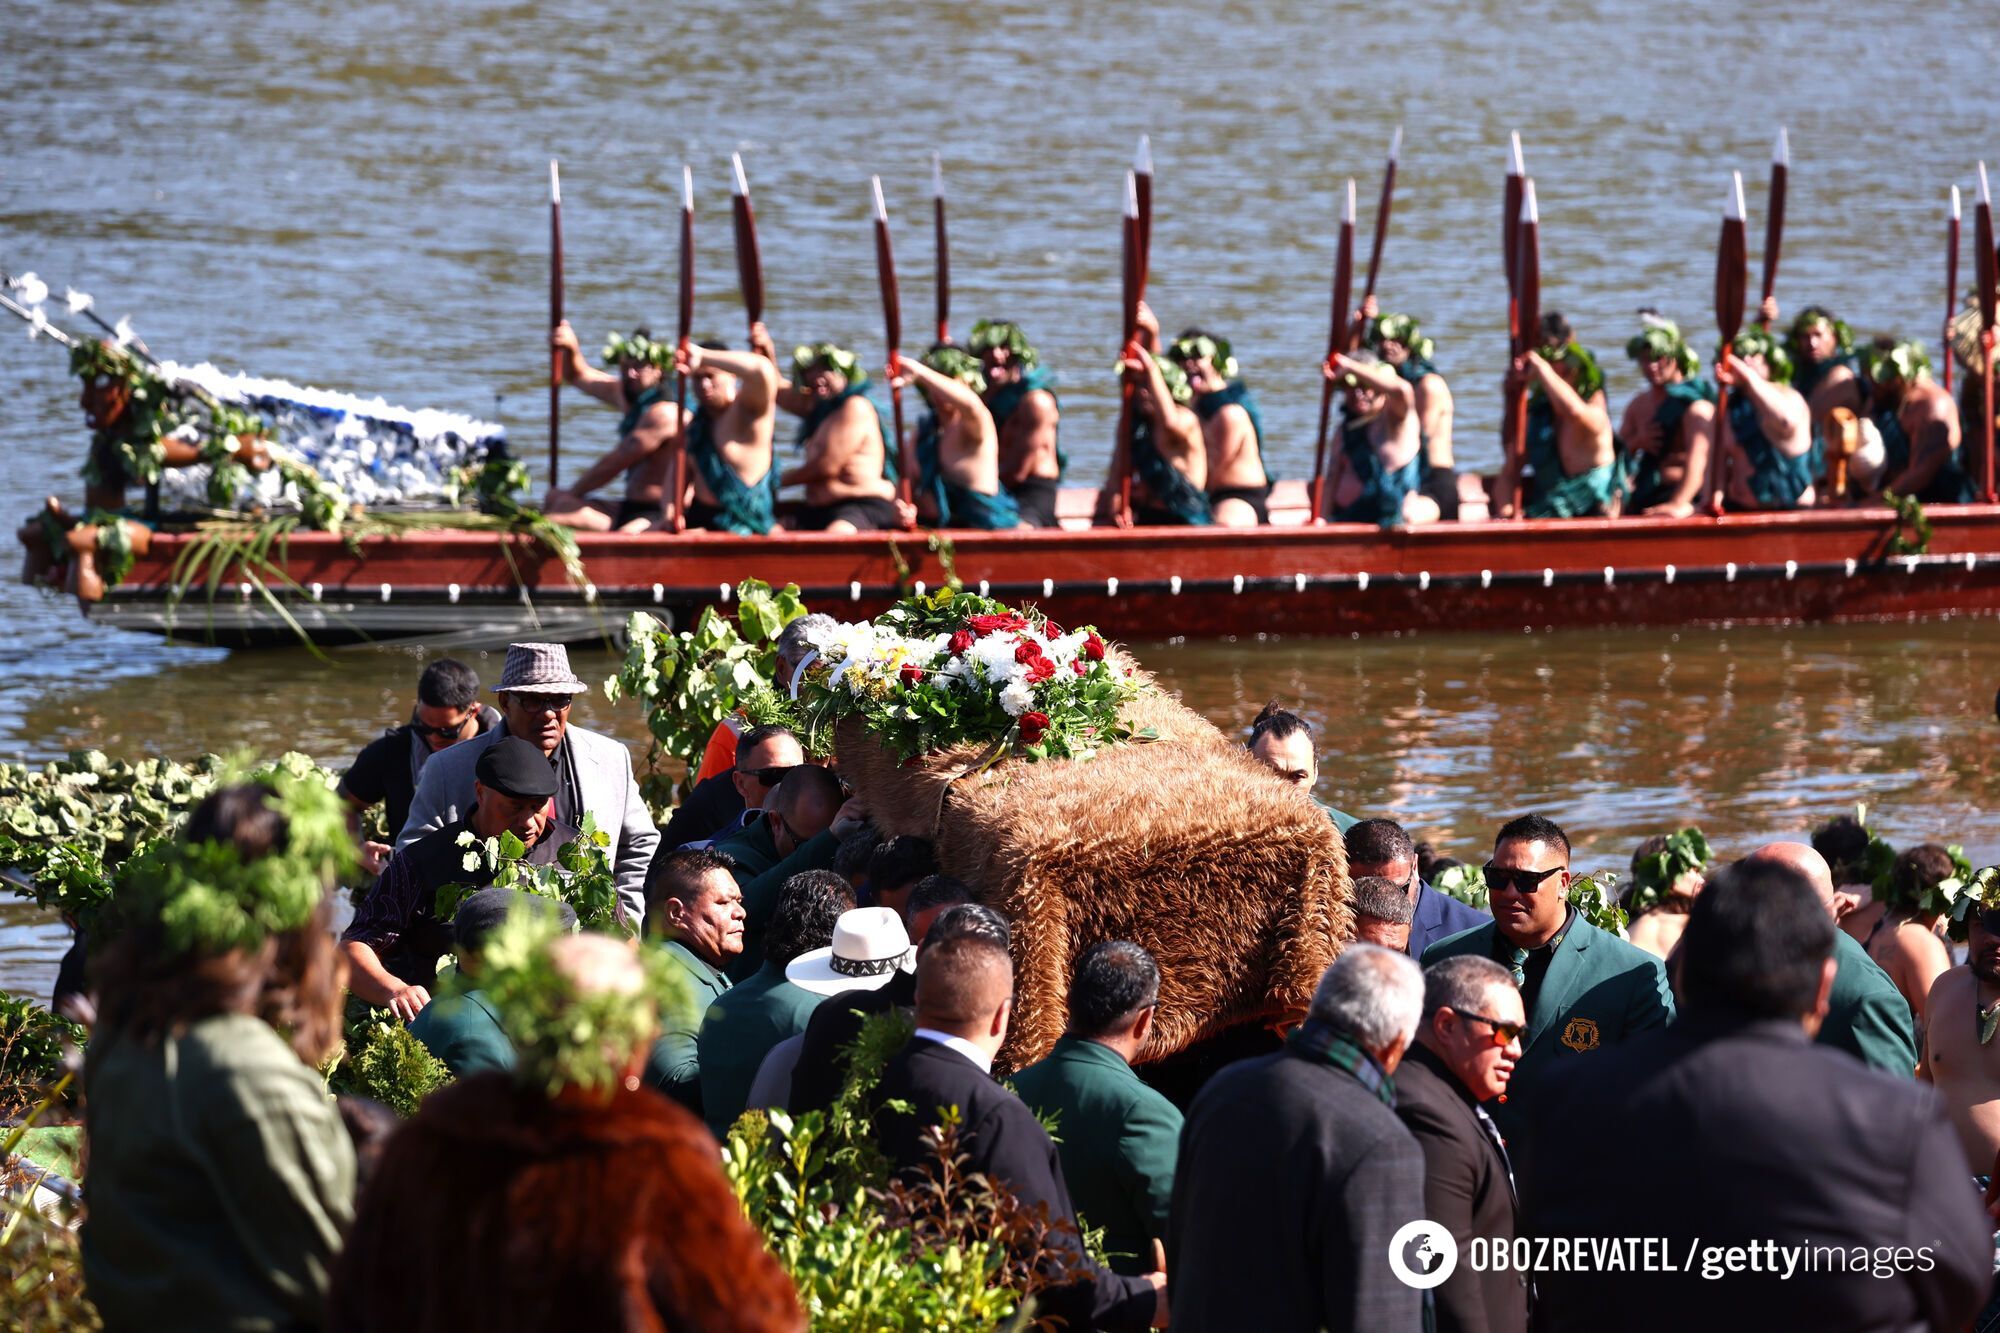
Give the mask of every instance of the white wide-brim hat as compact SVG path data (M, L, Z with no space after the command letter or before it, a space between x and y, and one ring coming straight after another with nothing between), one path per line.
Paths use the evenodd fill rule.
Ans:
M803 953L786 965L786 980L823 997L855 989L874 990L886 984L898 970L909 971L914 969L914 952L902 919L894 910L882 906L853 909L842 914L836 922L832 945Z

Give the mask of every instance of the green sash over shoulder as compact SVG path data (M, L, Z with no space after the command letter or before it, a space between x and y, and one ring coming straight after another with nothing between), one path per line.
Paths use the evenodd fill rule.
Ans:
M1362 492L1354 502L1335 511L1332 517L1337 522L1375 523L1387 527L1402 523L1404 498L1419 489L1422 478L1422 450L1402 467L1393 471L1385 470L1369 435L1369 421L1350 421L1343 418L1341 426L1341 448L1349 468L1362 483Z
M668 400L668 396L662 387L656 386L642 391L628 407L620 421L618 429L618 437L621 442L636 428L639 422L655 404Z
M1048 371L1036 367L1029 369L1015 382L992 389L984 400L999 432L1004 431L1005 423L1030 393L1038 391L1048 392L1060 411L1060 400L1054 392L1055 376ZM1058 443L1057 447L1058 481L1066 474L1068 460L1060 445L1060 423L1058 422Z
M1533 469L1525 494L1525 516L1529 518L1565 518L1601 515L1607 505L1620 474L1616 459L1573 477L1566 475L1560 455L1558 430L1553 407L1545 396L1537 396L1529 406L1526 460Z
M1638 512L1671 500L1671 491L1662 478L1659 464L1661 453L1669 452L1680 431L1689 408L1697 401L1714 402L1716 395L1715 387L1706 379L1694 378L1667 385L1662 400L1655 410L1655 421L1661 433L1661 450L1657 453L1632 452L1626 456L1628 512Z
M1753 402L1744 394L1731 399L1729 410L1729 425L1734 440L1743 447L1752 465L1749 485L1760 509L1777 510L1796 508L1801 497L1818 476L1823 457L1823 443L1816 433L1811 447L1804 455L1786 457L1766 436Z
M764 478L754 486L745 483L722 456L713 438L713 420L705 407L696 409L688 430L688 457L709 491L717 498L718 513L713 525L716 529L741 535L766 535L775 527L775 505L779 494L778 473L774 458Z
M1863 401L1869 397L1871 388L1866 369L1858 352L1849 350L1839 352L1823 361L1814 362L1809 366L1799 363L1791 386L1808 398L1832 370L1838 367L1846 367L1855 376Z
M1264 438L1260 413L1253 395L1241 380L1230 380L1222 390L1196 396L1192 405L1199 418L1206 423L1225 407L1232 404L1241 406L1249 416L1258 447L1260 467L1264 476L1264 484L1269 486L1274 481L1264 460Z
M865 381L860 384L850 384L839 394L825 400L817 400L802 420L795 437L795 446L801 451L822 425L849 400L858 397L874 412L880 437L884 442L883 476L892 482L898 480L896 461L897 443L889 438L889 433L882 420L881 410L867 394Z
M1427 376L1439 373L1433 362L1425 358L1412 355L1402 363L1394 367L1397 374L1407 382L1414 385Z
M1017 528L1020 521L1018 505L1010 494L990 495L972 490L944 477L940 463L941 426L935 414L927 411L917 425L917 452L920 469L919 493L930 495L937 509L936 527L951 526L992 530Z
M1975 488L1970 477L1962 468L1959 451L1954 449L1948 459L1942 464L1930 483L1916 498L1925 503L1965 503L1974 500ZM1908 467L1912 454L1912 442L1902 426L1899 415L1894 409L1884 409L1872 417L1885 443L1885 462L1881 476L1887 480L1898 476Z
M1207 496L1197 488L1159 452L1152 438L1152 422L1135 406L1133 412L1131 446L1132 467L1154 506L1172 515L1183 523L1196 526L1211 525L1213 518Z

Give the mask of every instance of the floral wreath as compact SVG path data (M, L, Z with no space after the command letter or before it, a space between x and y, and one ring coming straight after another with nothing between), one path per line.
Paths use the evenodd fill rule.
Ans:
M1741 332L1727 344L1728 350L1739 357L1763 355L1772 382L1789 384L1793 377L1794 368L1792 360L1781 343L1767 332L1760 329L1748 329ZM1719 362L1723 348L1718 345L1716 354Z
M986 393L987 384L979 358L964 349L951 344L938 344L929 349L922 358L922 364L942 375L960 382L977 394Z
M1785 337L1785 349L1795 362L1807 361L1804 348L1806 334L1815 326L1824 323L1832 329L1836 343L1836 356L1850 352L1854 349L1851 327L1823 307L1815 305L1804 308L1792 323Z
M1933 367L1922 343L1916 340L1901 340L1887 346L1877 345L1870 348L1867 355L1867 367L1870 378L1878 382L1890 378L1899 378L1906 383L1914 383Z
M847 380L849 387L857 386L867 380L867 372L855 354L829 341L794 347L793 359L795 377L802 379L816 369L825 369L841 375Z
M1040 364L1038 351L1025 335L1020 326L1012 322L980 320L974 324L968 342L974 355L997 349L1005 349L1013 360L1029 370Z
M1169 355L1183 366L1194 361L1206 359L1219 375L1227 381L1239 378L1240 368L1228 340L1192 331L1177 338L1169 350Z
M1950 899L1950 919L1953 924L1952 932L1955 937L1963 938L1971 915L2000 911L2000 867L1988 866L1961 878L1957 877L1941 882L1936 891Z
M1379 352L1381 343L1385 341L1394 341L1407 348L1412 356L1420 360L1431 360L1435 349L1434 340L1422 335L1415 317L1407 314L1393 313L1379 316L1372 322L1366 337L1366 344Z
M672 366L674 349L672 344L656 341L644 330L638 330L628 337L616 332L609 334L602 352L602 361L608 365L615 365L629 360L644 365L649 365L665 370Z
M248 780L269 790L287 826L284 849L246 862L232 843L159 839L143 848L121 868L114 902L123 923L158 922L170 951L213 954L257 947L270 935L306 928L334 882L356 868L355 849L344 802L317 771L300 777L281 768ZM225 786L242 779L226 773L217 786Z
M1687 343L1676 323L1663 318L1645 317L1645 328L1626 343L1626 353L1633 362L1648 363L1670 358L1676 362L1685 376L1693 376L1700 368L1699 356Z
M1700 828L1691 826L1679 830L1666 838L1666 846L1659 852L1641 859L1635 867L1628 905L1629 911L1634 918L1674 897L1674 887L1689 873L1701 873L1712 855L1710 846Z
M1539 354L1554 366L1566 364L1576 367L1578 374L1577 393L1587 400L1603 388L1604 377L1596 357L1574 340L1560 344L1546 344L1539 349Z
M1154 352L1151 357L1153 363L1159 371L1174 403L1185 406L1192 402L1194 395L1191 384L1185 371L1179 363ZM1123 375L1123 366L1121 362L1113 371L1114 375Z

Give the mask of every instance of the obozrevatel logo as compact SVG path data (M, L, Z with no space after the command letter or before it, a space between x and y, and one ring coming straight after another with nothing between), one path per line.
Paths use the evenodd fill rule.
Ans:
M1418 1290L1434 1288L1446 1281L1456 1269L1459 1257L1457 1243L1449 1231L1441 1225L1427 1219L1419 1219L1403 1225L1393 1236L1388 1247L1388 1258L1393 1273L1405 1285Z

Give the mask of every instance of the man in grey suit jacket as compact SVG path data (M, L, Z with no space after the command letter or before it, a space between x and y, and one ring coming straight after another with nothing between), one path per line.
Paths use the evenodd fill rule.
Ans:
M635 930L645 919L644 880L660 836L640 794L629 751L621 742L568 723L572 696L587 692L589 687L572 673L563 644L520 643L510 645L496 693L503 722L484 734L439 752L424 766L406 822L396 841L398 850L425 833L459 819L473 804L474 769L481 753L504 736L515 734L537 744L557 772L556 815L563 822L580 828L584 813L594 814L597 826L609 837L621 905Z

